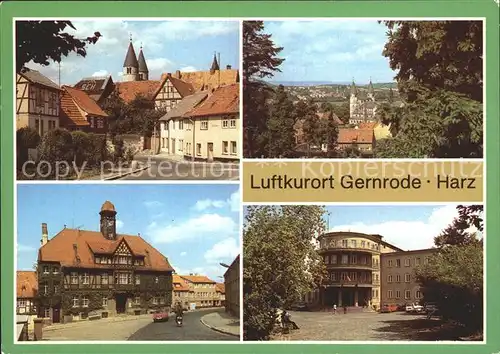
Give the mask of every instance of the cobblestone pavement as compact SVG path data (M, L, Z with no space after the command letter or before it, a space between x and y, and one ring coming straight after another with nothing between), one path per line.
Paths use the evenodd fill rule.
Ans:
M54 341L98 341L102 340L111 341L127 340L136 331L152 322L152 315L142 315L140 316L121 316L89 321L84 321L65 324L55 324L44 328L43 333L43 340Z
M334 314L330 312L290 312L299 329L287 334L274 336L271 340L289 340L293 341L300 340L331 341L393 341L414 340L418 341L441 340L455 340L458 338L436 338L436 328L443 323L439 320L427 320L423 315L412 315L400 312L380 314L363 312L347 314L340 313Z
M166 322L151 323L139 330L130 337L129 340L134 341L154 340L175 341L239 341L238 337L217 332L209 328L201 323L200 319L205 315L216 312L223 311L222 309L212 309L210 310L206 310L184 313L183 327L177 327L174 318L173 318Z
M201 322L208 327L216 331L236 336L239 338L240 334L240 319L229 316L224 310L220 310L205 315L201 317Z

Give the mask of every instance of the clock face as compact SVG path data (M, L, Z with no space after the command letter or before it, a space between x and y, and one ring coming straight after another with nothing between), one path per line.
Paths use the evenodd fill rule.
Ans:
M108 229L109 228L113 228L114 226L114 220L109 219L109 220L106 221Z

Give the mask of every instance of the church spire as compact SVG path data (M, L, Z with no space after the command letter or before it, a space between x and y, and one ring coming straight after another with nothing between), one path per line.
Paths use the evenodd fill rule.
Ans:
M137 81L139 65L132 41L132 34L130 34L130 40L123 66L123 75L122 77L123 81Z
M212 64L210 70L211 74L213 74L216 72L214 71L220 70L220 67L218 62L217 59L216 53L214 51L214 56Z
M355 83L354 78L352 79L351 90L351 94L352 96L356 96L357 94L357 89Z
M368 89L368 94L373 95L374 91L374 90L371 77L370 78Z
M139 76L141 80L148 80L149 78L149 71L146 62L143 52L142 43L141 45L138 60L138 68Z

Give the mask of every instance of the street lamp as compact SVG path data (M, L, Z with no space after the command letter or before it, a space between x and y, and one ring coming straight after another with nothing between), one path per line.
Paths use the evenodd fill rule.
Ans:
M224 263L219 263L222 267L229 268L230 266Z

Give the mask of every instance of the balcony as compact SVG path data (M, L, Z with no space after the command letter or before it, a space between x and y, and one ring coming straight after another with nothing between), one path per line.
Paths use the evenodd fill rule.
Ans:
M336 245L336 246L325 245L320 247L319 254L323 254L330 251L339 251L356 252L365 253L376 254L380 254L380 251L376 249L369 248L365 248L358 246L357 247L347 246Z
M337 264L325 264L326 268L329 269L353 269L366 270L371 271L372 269L372 265L370 264L354 264L348 263L350 264L335 263Z
M349 280L327 280L323 282L325 283L324 284L328 286L347 287L371 287L374 285L371 281L363 280L347 281Z

